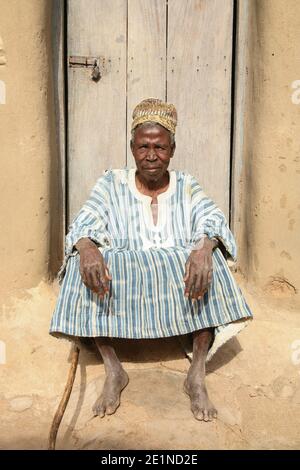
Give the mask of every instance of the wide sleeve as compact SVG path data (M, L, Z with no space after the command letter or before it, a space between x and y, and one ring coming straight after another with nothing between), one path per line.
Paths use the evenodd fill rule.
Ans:
M108 201L109 189L111 177L110 170L106 170L103 175L100 176L92 189L88 198L72 221L68 227L68 231L65 240L65 254L64 261L58 273L58 277L59 283L61 283L65 273L67 262L70 256L76 255L78 252L75 247L76 243L82 238L89 238L99 246L108 246L110 243L109 234L107 229L108 221Z
M108 212L108 194L109 176L106 171L97 181L88 198L69 226L65 241L65 255L71 254L75 247L76 243L82 238L89 238L101 247L109 244L109 239L107 230Z
M235 262L237 258L237 246L233 234L229 228L228 223L224 214L217 206L204 192L195 178L191 176L191 219L192 245L196 244L205 234L210 238L215 238L219 240L223 246L223 251L227 258L231 258Z

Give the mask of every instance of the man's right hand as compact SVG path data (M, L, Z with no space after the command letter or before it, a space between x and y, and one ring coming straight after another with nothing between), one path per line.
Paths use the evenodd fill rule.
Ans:
M88 238L81 238L75 246L80 255L80 273L84 284L103 299L105 294L109 291L109 282L112 278L106 265L102 253L98 249L95 243Z

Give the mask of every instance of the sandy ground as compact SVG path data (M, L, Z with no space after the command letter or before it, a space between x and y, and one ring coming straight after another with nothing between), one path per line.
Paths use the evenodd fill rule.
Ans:
M221 348L209 363L207 381L212 400L219 410L219 419L211 423L198 422L192 417L188 398L183 392L182 387L189 363L176 339L118 342L119 354L130 377L130 383L123 393L121 405L116 414L103 419L93 418L91 408L101 390L104 379L103 365L93 348L81 351L80 362L72 395L59 431L57 449L300 449L300 316L287 292L277 295L258 292L242 283L241 287L255 315L255 320L234 339ZM64 387L69 367L70 343L48 336L48 328L57 293L57 285L42 284L30 290L12 304L4 306L1 318L1 340L6 346L6 363L1 365L0 411L1 415L0 449L46 449L48 432Z

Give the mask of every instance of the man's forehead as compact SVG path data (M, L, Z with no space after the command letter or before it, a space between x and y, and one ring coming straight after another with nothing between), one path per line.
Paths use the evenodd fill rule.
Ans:
M136 131L135 137L140 140L141 139L169 139L169 131L158 125L154 125L156 126L138 128Z

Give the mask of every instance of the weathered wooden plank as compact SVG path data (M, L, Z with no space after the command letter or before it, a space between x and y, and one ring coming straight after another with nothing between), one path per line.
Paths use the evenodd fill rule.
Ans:
M245 156L245 147L247 144L245 137L246 132L246 115L249 108L249 93L246 91L251 89L251 78L247 72L251 66L251 54L253 43L256 39L255 34L255 12L256 4L250 0L238 0L237 5L237 23L236 46L235 69L235 88L234 111L233 138L232 173L231 198L231 228L235 236L238 246L242 246L243 242L247 237L244 231L248 224L241 223L247 202L244 192L245 176L244 160Z
M197 177L207 194L214 199L228 217L229 210L230 148L231 93L232 30L233 14L233 0L168 0L168 55L167 78L167 99L176 105L179 117L177 136L177 147L172 166L188 171Z
M128 72L127 77L128 81L127 88L127 107L128 111L127 128L128 143L127 148L127 164L131 167L135 166L134 160L131 153L129 145L130 135L130 130L132 119L132 112L136 104L143 99L151 97L165 99L166 93L166 0L128 0Z
M64 43L65 39L64 26L65 4L59 0L54 0L52 4L52 53L53 75L53 92L55 112L55 128L56 146L57 154L55 152L51 161L51 173L50 190L52 195L51 200L51 208L52 212L50 229L51 233L50 240L50 249L49 272L52 279L56 276L58 270L62 262L64 251L64 242L66 230L66 150L65 141L66 137L65 128L66 124L65 113L65 88L64 65L65 60L64 53Z
M121 167L125 165L126 159L126 41L127 6L126 0L69 0L68 5L68 56L101 57L101 78L97 83L91 79L92 67L68 67L68 105L69 127L68 169L69 189L68 220L70 222L85 200L91 188L104 169L111 167Z

